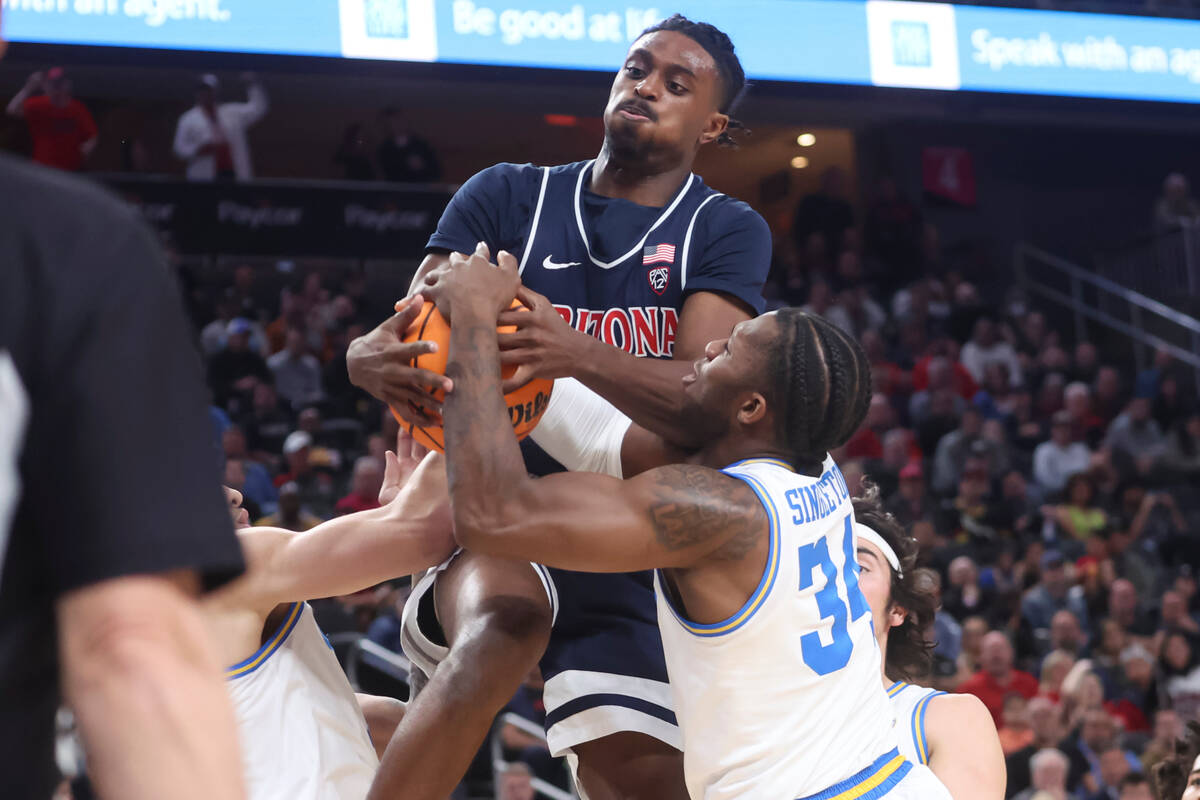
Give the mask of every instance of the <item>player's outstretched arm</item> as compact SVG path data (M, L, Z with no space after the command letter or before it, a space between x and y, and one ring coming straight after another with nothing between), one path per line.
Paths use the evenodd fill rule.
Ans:
M930 768L947 788L954 800L1004 800L1006 787L1006 772L1005 759L991 714L976 696L964 694L937 696L930 701L926 714L926 728L930 749Z
M711 469L692 465L675 465L656 468L628 482L590 473L559 474L542 479L528 478L500 390L500 369L496 327L497 313L508 306L518 286L517 263L511 255L501 252L496 267L489 263L487 249L482 243L472 256L452 255L453 269L442 272L440 281L430 290L444 314L453 314L447 372L456 386L445 402L445 425L451 502L458 541L470 550L531 560L566 569L621 572L648 568L688 566L760 536L766 519L755 497L745 484Z
M695 465L677 464L656 468L626 481L591 473L560 473L535 480L522 473L494 497L471 490L472 476L462 474L452 493L456 538L464 548L478 552L527 560L558 568L594 572L626 572L657 568L685 568L716 558L735 559L748 553L761 539L767 523L764 511L747 485L718 471ZM462 454L462 460L486 464L487 454Z
M383 494L394 494L394 499L379 508L335 518L301 534L274 528L247 528L240 533L248 567L246 575L212 597L220 605L250 608L268 608L280 603L348 594L438 564L450 555L454 547L443 456L430 453L416 468L403 488L399 488L401 467L394 453L389 452Z

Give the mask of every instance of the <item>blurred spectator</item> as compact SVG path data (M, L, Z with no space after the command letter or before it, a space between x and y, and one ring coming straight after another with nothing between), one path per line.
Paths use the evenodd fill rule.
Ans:
M1165 708L1155 711L1152 736L1143 751L1142 760L1142 767L1144 772L1151 773L1155 765L1172 755L1176 741L1182 737L1184 730L1184 726L1181 717L1174 709Z
M1191 194L1188 179L1182 174L1174 171L1166 177L1163 184L1163 192L1155 204L1154 217L1155 232L1164 233L1200 223L1200 205Z
M894 421L894 412L885 395L876 393L871 396L866 416L860 427L844 446L842 458L853 459L880 459L883 455L882 441L881 436L891 428Z
M881 497L890 498L898 491L901 471L912 461L914 454L914 444L911 432L903 428L892 428L883 435L880 457L865 461L865 469L868 476L879 488Z
M1119 728L1115 719L1104 708L1091 708L1084 713L1077 738L1077 747L1089 764L1090 781L1085 775L1085 785L1091 783L1093 794L1105 785L1105 772L1110 777L1116 775L1118 781L1126 772L1140 769L1140 762L1134 754L1119 747L1118 736ZM1118 760L1124 762L1124 770L1120 769L1114 762Z
M1087 647L1087 638L1081 627L1080 621L1073 612L1067 609L1062 609L1054 614L1051 620L1048 640L1049 650L1064 652L1077 659L1086 655Z
M981 460L987 478L998 477L1007 466L1007 460L1001 448L994 442L982 437L983 417L977 407L969 406L963 411L958 428L946 434L937 444L933 464L932 487L935 492L945 493L953 490L962 479L969 459Z
M971 401L981 388L968 370L958 360L959 351L955 342L945 338L939 338L930 343L924 355L913 365L913 388L917 391L941 389L950 390L964 400ZM946 365L937 367L938 373L934 374L934 362L938 359L945 359ZM950 374L945 374L947 367Z
M1030 787L1032 760L1035 754L1046 748L1057 748L1068 762L1065 784L1073 792L1088 769L1088 763L1071 740L1067 736L1062 724L1061 709L1057 703L1047 697L1036 697L1029 701L1026 710L1034 736L1031 744L1007 757L1006 764L1009 781L1007 792L1009 797L1017 796Z
M512 762L503 767L499 775L497 791L497 800L534 800L535 795L532 783L532 770L522 762Z
M251 407L239 417L239 423L245 432L249 449L255 459L269 464L280 452L285 439L292 429L294 419L288 406L281 402L272 382L263 382L256 385L253 390Z
M365 455L355 461L351 481L350 492L339 500L335 506L336 513L341 514L358 512L379 507L378 497L383 478L383 473L376 459Z
M1068 800L1069 796L1066 783L1070 762L1063 753L1056 749L1047 748L1037 751L1029 760L1029 769L1031 777L1031 786L1015 795L1015 800Z
M1092 403L1093 409L1096 414L1106 426L1120 413L1125 404L1125 397L1119 371L1114 367L1105 365L1100 367L1096 374Z
M310 530L320 524L322 520L305 510L302 505L300 488L297 484L291 482L281 485L279 492L278 512L262 517L255 525L277 527L298 532Z
M1093 800L1120 800L1120 787L1125 778L1133 772L1125 753L1120 748L1112 748L1099 755L1100 782L1099 790L1091 796Z
M324 447L314 447L313 436L304 430L298 430L289 435L283 445L284 471L275 477L276 486L293 484L297 487L301 501L306 510L320 518L327 518L332 515L333 499L333 488L332 471L337 469L337 463L330 463L331 457L341 458L335 453L331 453ZM280 502L282 507L282 487Z
M1091 390L1087 383L1077 381L1067 385L1063 390L1064 408L1071 426L1071 441L1085 443L1089 449L1095 449L1103 438L1105 422L1092 411Z
M243 318L235 318L227 324L225 348L208 359L208 381L218 405L228 408L230 399L239 394L249 397L259 383L271 383L271 373L264 359L250 348L251 323Z
M1163 459L1163 466L1171 473L1181 479L1194 482L1200 474L1200 407L1193 407L1178 421L1169 434L1166 452Z
M1109 617L1119 623L1130 634L1137 637L1148 637L1153 635L1155 628L1152 618L1140 605L1135 585L1127 579L1121 578L1113 581L1109 589L1108 608Z
M246 462L239 459L226 459L225 463L222 483L227 487L242 493L242 502L240 507L247 510L251 523L264 515L262 508L252 499L245 494L246 469L245 468Z
M1072 372L1072 380L1088 385L1093 381L1099 368L1099 351L1094 343L1085 340L1077 343L1074 352Z
M837 303L828 309L826 316L829 321L856 339L866 330L881 327L887 322L886 312L869 296L865 283L857 282L838 292Z
M825 279L816 279L810 284L807 301L801 308L804 312L825 317L829 315L834 306L834 297L832 287Z
M1124 730L1133 733L1142 733L1150 730L1148 718L1157 708L1157 687L1154 672L1155 667L1154 658L1146 648L1139 644L1132 644L1123 651L1120 661L1122 670L1115 690L1109 695L1110 699L1106 706L1121 722Z
M961 647L957 663L956 677L954 689L981 669L982 642L989 630L988 623L983 617L973 616L962 620L962 632Z
M792 230L792 234L797 250L803 251L811 233L820 233L831 250L841 253L843 233L854 226L854 211L847 199L847 180L845 172L840 167L829 167L822 173L820 190L803 197L796 208Z
M1150 398L1139 396L1130 401L1125 411L1114 419L1109 428L1104 444L1113 451L1114 457L1120 456L1125 461L1132 464L1140 475L1148 473L1161 457L1165 456L1167 447L1166 439L1158 424L1150 415Z
M1200 714L1200 663L1196 655L1196 642L1186 634L1177 631L1168 633L1163 642L1160 660L1160 670L1162 677L1162 689L1172 709L1184 720L1197 719Z
M1200 636L1200 625L1188 611L1186 601L1181 593L1172 589L1163 592L1160 605L1160 616L1159 625L1161 630L1168 631L1177 631L1192 637Z
M962 630L959 624L941 605L942 579L937 571L926 568L924 577L931 592L937 602L937 609L931 631L933 636L935 661L939 659L944 662L956 662L961 652Z
M383 138L378 147L377 157L382 178L388 181L426 183L439 181L443 173L436 153L429 143L409 130L404 114L399 108L385 108L380 115Z
M1033 743L1034 735L1027 711L1028 700L1018 693L1011 693L1005 699L1003 714L1003 725L998 731L1000 741L1003 752L1007 756L1026 747Z
M1060 551L1047 549L1041 557L1040 566L1040 574L1036 584L1023 596L1021 604L1021 615L1033 629L1049 629L1054 614L1061 610L1069 610L1085 625L1088 618L1087 611L1080 595L1071 591L1071 584L1066 572L1065 561Z
M242 429L232 424L222 435L222 449L227 462L240 462L244 477L242 485L232 486L241 492L244 499L269 512L274 511L278 501L278 493L268 470L261 464L250 459L246 437Z
M1116 800L1155 800L1150 781L1147 776L1141 772L1130 772L1120 780L1117 789Z
M1067 676L1075 665L1075 658L1071 653L1060 650L1053 650L1046 655L1042 662L1039 678L1039 695L1050 698L1056 702L1060 702L1062 698L1062 686Z
M1068 478L1063 494L1065 499L1061 505L1043 507L1043 514L1049 520L1053 520L1068 540L1061 543L1064 549L1076 553L1084 548L1075 542L1085 542L1105 529L1108 524L1108 517L1104 510L1099 506L1095 482L1088 473L1077 473Z
M239 301L234 289L228 289L217 301L214 310L217 316L201 330L201 346L205 356L211 356L223 349L227 339L229 323L238 316ZM265 354L267 341L265 334L260 325L252 318L242 316L241 318L250 326L249 348L256 353Z
M35 162L51 167L71 171L79 171L96 146L98 130L92 115L80 101L72 96L72 84L62 67L54 67L44 72L35 72L30 75L22 89L11 99L6 108L8 115L26 120L33 146L32 157Z
M933 510L925 485L923 470L919 462L909 462L900 470L898 491L886 503L887 510L906 528L921 520L928 520L932 516Z
M868 211L864 226L864 244L868 255L879 260L886 268L883 272L883 291L891 291L910 282L918 274L921 267L921 244L922 222L919 210L899 192L894 177L882 176L877 184L874 200Z
M1012 390L1009 369L1004 361L994 361L987 364L984 371L984 378L979 390L972 399L973 403L987 419L1007 421L1013 414L1015 395Z
M246 72L241 75L247 89L248 100L244 103L218 103L219 81L214 74L201 75L195 89L195 104L179 118L174 137L174 153L187 163L186 173L189 180L210 180L221 178L251 179L253 175L252 159L245 130L262 118L269 108L266 91L253 73Z
M1084 471L1089 467L1092 455L1087 445L1079 441L1072 441L1072 415L1067 411L1060 411L1053 416L1051 428L1051 439L1038 445L1033 454L1033 475L1039 486L1048 493L1058 492L1065 487L1069 478Z
M911 375L894 362L889 359L883 336L875 329L868 329L861 334L860 341L871 367L871 375L874 391L893 398L911 393Z
M1012 645L1006 635L998 630L985 635L981 649L981 670L962 684L957 691L975 695L981 700L991 713L998 728L1003 724L1002 716L1005 696L1011 692L1016 693L1028 699L1036 696L1038 692L1038 681L1032 674L1013 668L1014 655Z
M990 612L994 598L991 593L980 586L977 566L971 557L964 555L954 558L950 563L948 569L947 588L943 593L943 608L957 620L964 620L968 617Z
M1020 385L1022 370L1015 351L1010 343L1001 338L995 322L992 318L985 316L979 318L975 323L972 338L963 346L960 356L961 362L977 382L984 382L988 364L1001 363L1006 366L1010 380L1015 385Z
M347 126L333 159L342 169L344 178L348 180L363 181L373 180L375 176L375 170L370 158L368 146L365 137L365 126L358 121Z
M266 362L274 375L277 392L295 408L320 401L324 396L321 383L321 367L317 359L308 352L308 345L304 331L297 328L289 328L285 348L269 358Z

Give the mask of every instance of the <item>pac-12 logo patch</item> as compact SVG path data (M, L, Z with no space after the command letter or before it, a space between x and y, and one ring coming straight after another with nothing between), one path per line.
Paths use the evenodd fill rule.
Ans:
M666 291L669 282L670 270L668 266L652 268L648 272L648 279L650 287L657 295L661 295Z

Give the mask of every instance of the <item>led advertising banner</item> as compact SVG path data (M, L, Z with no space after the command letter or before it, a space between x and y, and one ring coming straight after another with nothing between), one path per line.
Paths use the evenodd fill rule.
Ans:
M730 33L751 79L1188 102L1200 102L1200 21L879 0L682 0L668 4L597 0L1 0L3 35L11 41L611 71L617 68L631 41L648 25L675 11L715 24Z

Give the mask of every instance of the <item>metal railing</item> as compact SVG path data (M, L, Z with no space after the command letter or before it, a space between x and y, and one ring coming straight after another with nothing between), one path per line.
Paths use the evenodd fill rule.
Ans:
M514 713L509 712L501 714L491 739L492 764L497 796L499 795L500 777L512 762L506 761L503 757L503 750L499 731L505 725L513 725L526 734L535 738L542 742L546 742L546 737L542 727ZM578 800L578 795L565 791L535 776L531 778L531 784L536 794L555 800Z
M1196 298L1200 291L1200 225L1190 224L1173 230L1143 236L1097 254L1095 260L1097 273L1127 288L1152 297L1187 313L1195 313Z
M1036 295L1062 305L1072 313L1076 341L1088 339L1088 321L1128 337L1133 344L1135 360L1140 371L1147 362L1147 350L1164 349L1175 358L1195 369L1200 387L1200 321L1159 301L1026 243L1020 243L1014 249L1014 270L1019 284L1029 296Z

